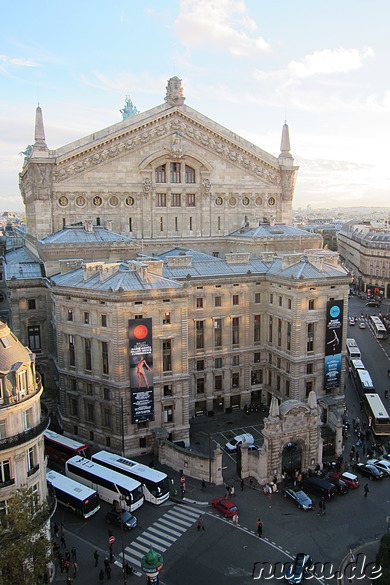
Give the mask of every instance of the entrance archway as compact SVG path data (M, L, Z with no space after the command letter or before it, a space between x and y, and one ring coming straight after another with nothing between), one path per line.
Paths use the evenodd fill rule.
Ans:
M302 448L300 443L294 442L290 442L283 448L282 461L282 471L286 473L288 477L293 477L296 469L300 470L302 467Z

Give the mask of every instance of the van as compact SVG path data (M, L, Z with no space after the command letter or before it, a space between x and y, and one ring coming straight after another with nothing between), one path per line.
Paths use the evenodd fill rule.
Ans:
M225 445L225 449L231 452L232 452L236 451L238 446L241 446L244 440L248 446L254 444L254 437L249 433L244 433L236 436L232 439Z
M317 477L308 477L304 482L304 489L309 492L325 497L325 499L329 499L333 498L336 494L337 490L336 486L329 482L328 480Z

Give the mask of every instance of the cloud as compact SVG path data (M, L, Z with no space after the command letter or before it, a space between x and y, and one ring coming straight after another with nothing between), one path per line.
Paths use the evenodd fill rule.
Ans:
M0 71L6 73L9 68L13 66L16 67L39 67L40 65L34 61L30 59L21 58L15 57L10 57L4 54L0 54Z
M257 26L254 20L249 17L244 0L180 0L180 7L179 14L174 24L174 29L184 46L188 48L203 48L212 49L219 52L228 52L235 57L255 57L271 51L270 46L260 35L256 35Z
M291 77L302 79L316 75L330 75L348 72L362 68L364 59L374 56L374 51L370 48L366 48L361 51L354 49L347 49L340 47L334 50L328 49L320 51L316 51L311 54L305 56L302 61L292 61L288 64L287 71Z

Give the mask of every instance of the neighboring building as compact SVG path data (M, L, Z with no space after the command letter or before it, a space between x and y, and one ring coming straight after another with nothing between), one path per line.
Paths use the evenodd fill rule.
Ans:
M42 387L40 375L35 371L35 354L21 344L6 324L0 322L0 477L0 511L6 511L10 499L17 490L22 487L32 488L41 502L46 501L48 494L46 480L46 467L44 449L43 433L49 424L48 409L41 403Z
M292 202L297 170L291 155L288 127L283 125L280 157L276 158L185 105L179 78L169 79L165 103L54 151L46 146L41 108L37 108L34 144L19 177L26 213L25 248L6 253L4 270L11 329L35 352L39 371L45 375L45 396L53 411L59 403L58 422L66 432L102 446L135 455L153 450L157 439L165 436L188 445L191 417L260 402L271 405L271 399L304 401L315 390L324 426L329 427L334 452L341 453L344 375L340 362L335 384L325 387L327 306L337 300L341 309L341 347L345 342L349 275L338 263L337 254L322 250L322 236L292 227ZM143 419L135 415L134 360L140 346L131 345L132 328L138 319L141 328L153 327L153 414ZM151 390L146 386L144 406L147 410Z
M345 264L354 277L354 281L359 290L386 298L390 298L390 231L382 231L373 228L371 224L351 222L348 222L343 226L338 235L338 251Z

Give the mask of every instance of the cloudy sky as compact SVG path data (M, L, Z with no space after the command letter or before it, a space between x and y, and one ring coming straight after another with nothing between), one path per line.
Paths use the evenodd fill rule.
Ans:
M279 155L282 126L286 118L290 130L291 152L300 167L293 206L329 207L365 205L390 206L390 113L389 38L390 4L388 0L162 0L106 0L53 2L49 0L2 2L0 37L0 210L24 210L17 182L23 159L20 153L34 141L35 108L39 102L43 112L47 145L51 150L119 121L126 94L141 112L163 103L167 79L175 74L182 79L187 104L275 156Z

